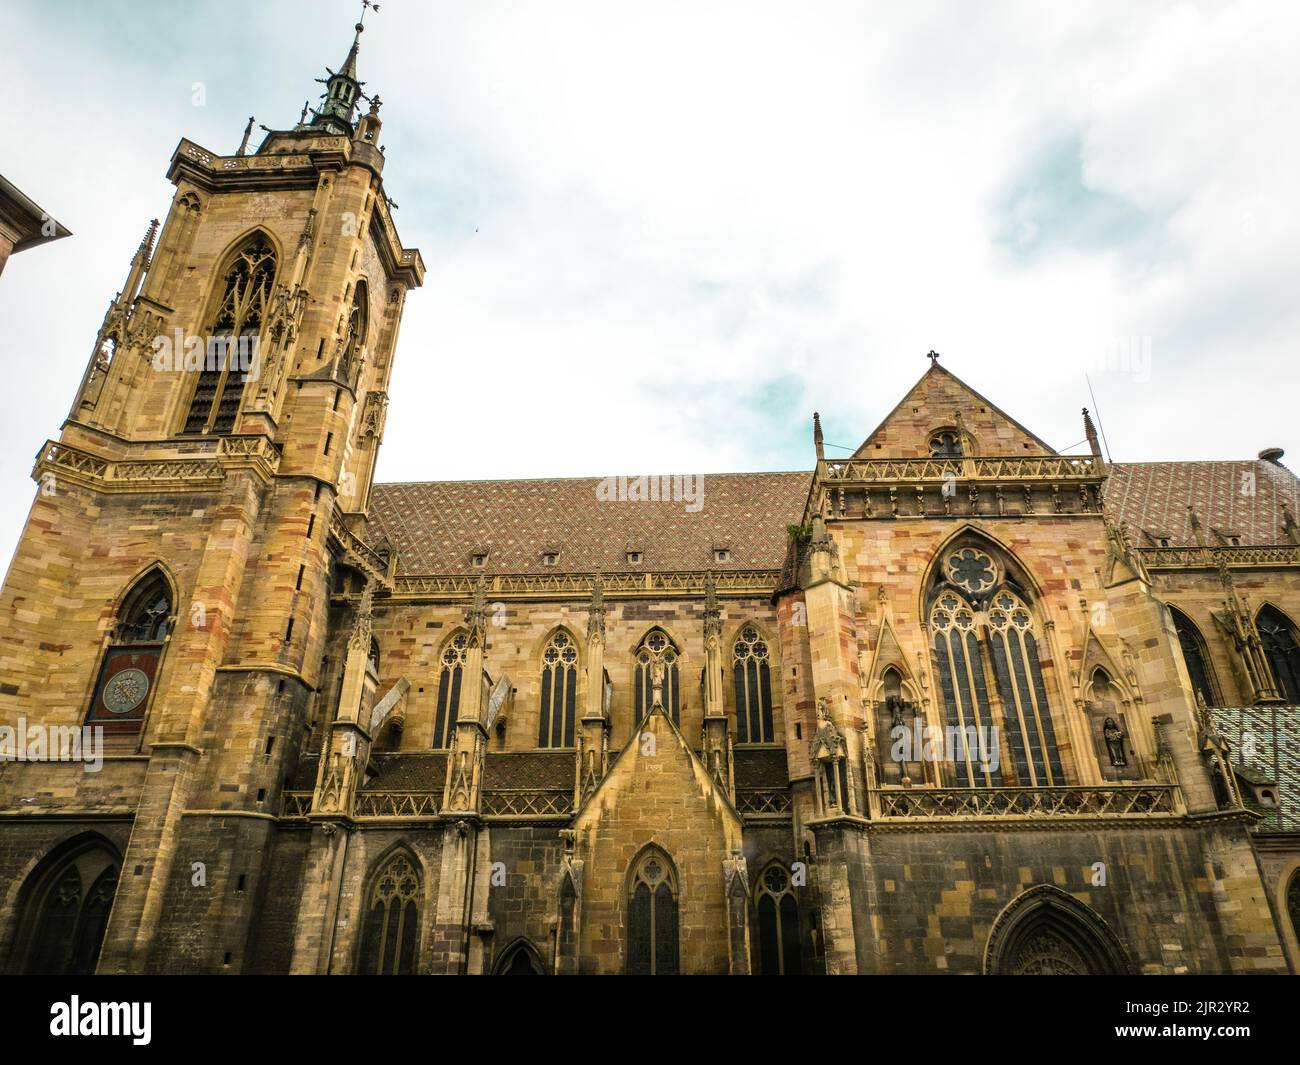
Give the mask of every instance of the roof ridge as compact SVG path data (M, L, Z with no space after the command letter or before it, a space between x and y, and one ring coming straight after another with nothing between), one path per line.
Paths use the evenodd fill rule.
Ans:
M671 476L687 475L681 472L669 473L647 471L639 474L614 474L547 477L524 477L480 478L404 481L375 481L372 488L436 485L508 484L523 483L602 481L612 477ZM801 476L812 477L814 470L727 471L697 474L693 473L689 476L718 477Z

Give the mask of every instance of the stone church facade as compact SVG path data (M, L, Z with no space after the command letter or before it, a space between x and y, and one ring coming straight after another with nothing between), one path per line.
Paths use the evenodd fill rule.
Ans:
M357 76L358 37L317 110L228 157L182 139L168 170L177 190L164 224L150 226L108 311L60 435L39 450L31 512L0 601L0 969L11 972L592 974L1001 973L1290 973L1300 962L1300 828L1294 759L1300 701L1300 486L1273 451L1252 462L1108 464L1085 412L1086 452L1063 456L932 359L927 372L850 457L828 459L815 418L809 472L485 482L373 483L403 305L425 274L420 253L401 244L384 190L379 107Z

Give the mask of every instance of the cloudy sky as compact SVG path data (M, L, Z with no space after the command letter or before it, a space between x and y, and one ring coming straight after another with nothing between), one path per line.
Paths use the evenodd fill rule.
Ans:
M809 468L811 411L821 410L828 443L853 448L925 369L927 351L1059 449L1079 451L1089 376L1114 459L1243 458L1278 445L1300 462L1297 424L1300 246L1294 175L1300 170L1300 6L1282 3L670 3L435 3L383 0L362 38L360 74L385 100L386 181L404 244L421 248L429 275L409 300L398 351L380 478L406 480ZM57 436L102 318L150 218L165 216L172 190L164 171L180 136L230 155L250 114L271 127L291 125L325 66L342 62L359 6L350 0L169 3L5 0L0 10L5 175L75 234L12 259L0 279L0 553L9 558L34 492L30 463L43 439Z

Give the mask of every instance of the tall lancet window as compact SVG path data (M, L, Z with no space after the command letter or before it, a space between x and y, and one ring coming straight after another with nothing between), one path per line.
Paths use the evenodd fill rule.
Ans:
M772 863L759 879L755 897L758 920L759 971L761 975L801 975L802 971L798 907L788 871L780 863Z
M1170 608L1180 646L1192 685L1194 694L1208 707L1217 705L1208 653L1200 633L1196 626L1186 615L1174 608Z
M1279 694L1291 704L1300 704L1300 648L1293 628L1288 618L1280 611L1270 605L1266 605L1259 611L1256 622L1264 649L1270 663Z
M464 632L459 632L448 641L442 654L442 666L440 674L432 745L434 749L450 749L459 709L468 638Z
M375 879L369 895L367 912L364 921L359 973L363 975L406 975L414 972L418 947L420 876L410 857L400 851L388 861Z
M678 975L679 969L678 889L676 875L671 863L663 852L653 847L647 850L633 868L630 879L627 918L628 940L626 966L628 975Z
M734 647L733 667L737 725L736 737L738 743L771 743L774 735L772 701L770 657L768 645L756 628L748 625L742 628Z
M136 732L143 723L174 619L171 587L162 572L155 568L141 578L123 598L104 656L87 721L89 725L103 726L106 733Z
M566 632L556 632L544 649L540 682L539 727L538 747L547 748L565 748L574 746L574 736L576 701L577 653L573 640Z
M679 656L677 648L662 630L654 629L645 636L636 654L634 710L636 725L640 723L653 706L654 687L657 674L661 687L662 706L670 715L674 723L680 725L680 707Z
M972 544L948 552L936 574L929 620L933 639L934 662L945 710L945 749L957 786L1001 786L1005 781L1030 788L1065 784L1041 666L1035 618L1029 604L1024 576L1011 573L1006 561ZM994 711L994 696L1000 704L1000 715Z
M246 380L260 368L259 341L271 297L276 268L275 255L268 238L256 233L235 255L223 277L223 286L215 313L203 330L203 360L183 430L187 434L227 434L233 430Z

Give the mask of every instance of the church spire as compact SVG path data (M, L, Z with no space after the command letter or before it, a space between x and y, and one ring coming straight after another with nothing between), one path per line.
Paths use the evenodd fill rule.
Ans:
M300 122L299 128L317 128L329 133L351 136L353 132L353 116L359 102L364 96L361 89L364 84L357 76L357 57L360 37L364 29L363 21L366 11L371 8L378 10L380 5L364 0L361 18L354 26L354 38L341 69L336 72L327 67L328 79L315 79L326 86L320 107L311 111L311 120L305 123Z

